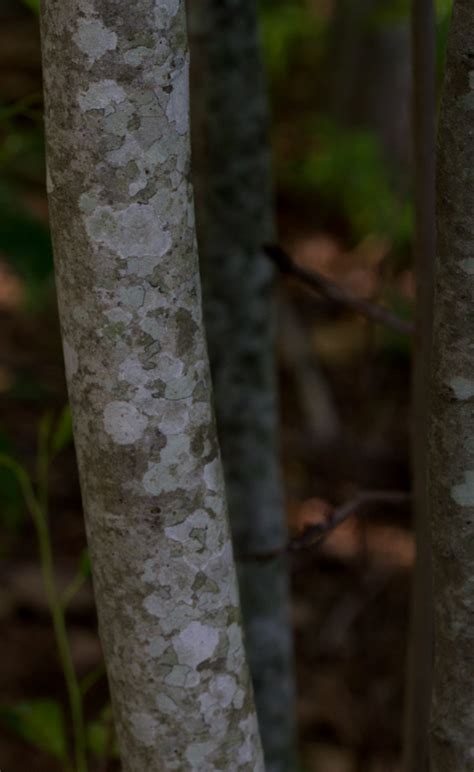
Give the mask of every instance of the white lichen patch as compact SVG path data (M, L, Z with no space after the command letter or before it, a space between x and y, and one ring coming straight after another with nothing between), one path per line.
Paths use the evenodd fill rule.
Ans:
M155 743L157 727L157 723L153 716L147 713L141 712L135 712L130 714L130 720L132 731L139 743L140 743L147 747L152 747Z
M186 750L186 758L191 766L190 768L194 770L203 769L201 770L215 769L214 765L210 768L206 762L206 757L216 749L214 741L211 740L206 742L196 742L191 744Z
M167 436L179 435L185 432L190 422L191 415L189 406L186 402L178 401L160 400L160 417L158 423L158 428Z
M78 23L78 28L76 32L73 36L74 41L80 50L88 56L91 62L94 62L104 55L107 51L114 50L117 45L117 37L116 33L104 26L102 22L98 19L80 19Z
M243 641L242 632L240 626L234 623L229 626L227 633L228 643L228 652L226 665L229 672L239 673L243 664Z
M167 383L164 397L169 400L184 400L188 399L192 396L196 383L196 378L194 373L190 373L180 377L171 379Z
M46 163L46 188L48 195L53 193L54 189L54 182L52 178L49 166Z
M468 274L470 275L474 274L474 258L467 258L461 261L461 266L464 271Z
M75 350L64 337L63 340L63 352L65 368L68 379L72 379L77 372L79 363L77 354Z
M143 305L145 297L145 288L141 285L135 285L131 286L120 286L118 289L119 298L124 306L129 307L133 310L140 309Z
M136 388L140 388L146 384L149 378L149 373L143 369L143 367L137 355L133 353L120 364L118 376L119 381L124 381L130 385L132 385Z
M463 377L455 377L449 380L449 385L452 389L459 400L466 400L471 398L474 394L474 381Z
M96 191L89 191L81 194L79 198L79 207L80 211L86 214L91 214L100 203L100 199Z
M173 356L169 352L165 352L157 356L156 361L156 365L159 370L161 379L166 382L182 376L185 366L183 360Z
M238 686L236 679L230 675L219 675L210 681L209 693L217 705L223 708L229 707L234 701L239 692L242 693L242 690Z
M104 130L108 133L120 137L125 137L128 132L128 127L130 120L134 113L134 107L129 101L123 101L111 112L105 117L103 122Z
M198 621L194 621L173 638L172 644L180 664L186 665L195 669L199 665L207 660L211 659L219 643L219 631L211 626L203 624Z
M123 88L114 80L107 79L94 83L92 83L86 91L79 94L78 99L79 104L82 110L86 112L92 110L105 110L106 114L114 110L116 105L120 103L126 99L126 93Z
M113 401L106 405L104 412L104 428L108 435L117 443L121 445L126 445L135 443L142 437L148 424L148 420L145 416L141 414L133 404L123 401Z
M169 646L169 642L165 638L161 636L157 636L150 641L148 646L148 650L149 654L152 658L157 658L161 657Z
M211 536L210 528L211 524L211 520L208 514L203 510L195 512L191 515L183 522L175 526L165 527L165 533L168 538L174 541L185 544L190 551L201 550L205 546L211 548L216 546L207 544L207 535Z
M128 50L124 55L124 61L128 64L134 66L140 65L143 60L152 53L152 50L143 46L138 46Z
M189 106L188 102L189 86L189 60L187 58L181 71L178 71L173 79L173 89L171 93L166 112L168 119L176 125L176 129L179 134L186 135L189 131Z
M258 728L256 716L255 714L249 714L246 719L239 722L239 727L241 730L243 738L243 742L237 752L237 761L241 766L245 766L251 763L252 759L255 758L255 750L256 738L258 735Z
M474 470L468 470L464 472L464 482L453 486L451 490L451 495L454 501L459 505L465 507L469 507L474 506Z
M143 605L148 614L160 620L160 628L165 635L171 634L184 627L195 619L196 613L193 609L190 604L191 599L190 594L186 604L177 605L176 601L173 599L164 600L162 596L155 593L153 593L145 598ZM179 596L183 595L180 591Z
M115 307L105 311L104 315L108 318L111 323L122 323L125 325L131 321L133 317L132 313L128 311L124 308L119 307Z
M172 669L164 678L164 682L167 686L187 689L191 689L199 685L200 681L200 676L198 672L187 665L175 665Z
M165 27L169 24L170 20L175 16L179 9L180 5L180 0L155 0L155 24L158 29Z
M228 715L227 710L232 704L238 690L236 681L230 676L221 675L214 678L212 676L207 686L208 691L202 691L198 698L200 709L206 724L211 727L214 733L225 734L228 728Z
M167 715L176 715L179 711L177 704L167 695L161 692L156 698L155 702L158 709L163 713Z
M212 491L216 491L220 490L222 482L221 470L220 463L220 459L216 458L211 462L204 466L204 478L207 488Z
M190 489L198 483L198 478L196 474L199 462L190 451L190 440L188 436L178 434L169 436L166 447L162 450L160 463L149 463L149 467L143 478L143 486L146 492L156 496L164 492L173 491L180 487Z
M120 257L125 259L136 257L135 270L139 268L141 263L145 264L145 276L156 266L158 258L163 256L171 246L171 236L162 223L158 212L152 205L134 203L122 209L114 209L108 206L97 207L93 213L85 218L86 229L92 240L103 244L111 249Z

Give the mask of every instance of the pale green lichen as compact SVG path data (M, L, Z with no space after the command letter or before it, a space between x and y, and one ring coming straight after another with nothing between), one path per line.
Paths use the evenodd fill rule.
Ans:
M465 481L452 487L452 497L456 503L463 507L474 507L474 470L469 470L463 473Z
M112 113L114 109L114 105L118 104L126 99L126 93L123 87L118 84L115 80L110 79L106 79L90 84L84 92L79 92L78 98L78 102L82 110L86 112L97 110L104 110L106 114Z
M197 666L212 658L219 642L220 632L212 626L205 625L198 621L194 621L176 635L173 639L172 644L178 658L178 662L189 666L196 669Z
M117 43L117 37L116 33L106 28L100 20L92 18L86 19L79 20L76 33L73 36L73 40L81 51L86 54L93 63L108 51L116 49Z
M449 384L458 399L462 400L466 400L471 398L474 394L474 379L472 380L466 378L460 377L450 378Z
M466 273L471 275L474 274L474 258L469 258L462 260L461 265L463 269Z
M86 220L87 233L92 240L102 243L124 259L135 258L140 261L137 266L134 262L132 271L139 276L147 275L156 264L157 257L162 257L170 248L172 244L171 234L161 220L159 208L149 204L133 203L126 207L116 209L109 206L98 206Z
M78 371L79 363L77 354L75 350L69 343L66 338L63 337L63 350L64 362L67 376L69 380L73 380L72 379Z
M132 729L137 740L146 747L153 747L155 743L157 727L157 724L151 715L144 713L133 713L131 716Z
M113 440L119 444L124 445L132 444L138 441L143 435L148 424L148 419L142 414L137 409L133 404L122 401L115 401L107 404L104 410L104 423L105 431L111 436Z

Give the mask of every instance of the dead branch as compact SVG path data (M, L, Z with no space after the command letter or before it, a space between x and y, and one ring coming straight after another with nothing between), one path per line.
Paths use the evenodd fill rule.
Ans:
M359 513L361 509L367 505L374 503L393 505L405 504L411 500L411 493L403 491L368 490L358 492L353 499L334 509L325 520L308 526L303 532L289 541L283 548L263 553L255 553L236 556L238 561L244 562L253 561L266 562L286 554L290 555L305 549L311 548L320 543L323 538L353 515Z
M293 276L299 280L312 290L318 293L335 305L352 309L371 321L389 328L399 333L412 336L414 332L414 326L382 306L362 299L313 270L309 270L297 264L292 258L281 246L274 244L266 244L263 248L267 255L279 269L281 273Z

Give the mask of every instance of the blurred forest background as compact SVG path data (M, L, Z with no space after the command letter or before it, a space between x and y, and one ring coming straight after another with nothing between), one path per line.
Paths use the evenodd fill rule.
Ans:
M410 37L408 0L262 0L261 17L272 110L272 131L279 240L300 265L316 271L357 295L383 304L409 321L414 315ZM45 473L44 444L51 446L49 477L43 493L49 498L50 524L58 581L68 594L67 619L74 659L84 690L90 744L101 770L114 769L110 711L96 627L67 401L55 301L45 184L39 32L36 0L0 0L0 453L23 464L33 480ZM409 506L372 505L330 534L321 544L292 558L293 609L298 685L298 722L302 770L330 772L380 772L400 770L401 732L410 581L414 552ZM288 279L279 279L280 318L279 355L282 420L281 440L290 531L296 533L362 489L410 489L411 341L407 336L376 326L350 311L336 308ZM35 532L16 474L4 466L0 470L1 583L0 588L0 765L5 772L23 769L45 772L61 769L63 734L61 708L67 701L42 584ZM441 82L451 0L438 0L438 75Z

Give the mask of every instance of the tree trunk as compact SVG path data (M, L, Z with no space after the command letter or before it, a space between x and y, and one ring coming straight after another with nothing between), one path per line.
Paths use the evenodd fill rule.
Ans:
M291 768L294 724L292 649L287 566L284 556L266 564L248 560L252 553L277 550L287 542L278 454L278 415L275 367L275 329L272 269L260 246L274 236L270 157L267 134L267 104L255 0L193 0L189 5L191 31L193 143L198 232L203 278L204 312L215 397L218 431L222 452L232 529L237 556L243 557L238 565L246 640L266 761L268 772L285 772Z
M346 126L355 125L371 131L378 137L388 159L396 164L407 165L410 149L410 115L411 73L409 24L406 18L383 21L376 16L393 6L393 0L337 0L330 34L331 38L327 60L328 84L330 92L327 96L327 103L333 116Z
M438 248L432 370L432 394L430 448L430 476L435 607L435 660L431 725L431 751L433 772L471 772L474 767L474 413L474 363L472 350L474 335L474 188L472 182L474 163L473 121L474 116L474 7L471 0L455 0L448 48L447 65L440 120L437 188Z
M124 771L139 772L165 770L264 770L243 648L235 575L227 521L220 462L210 404L210 383L202 323L191 188L188 117L188 59L183 0L73 0L44 0L42 22L50 203L63 342L100 626Z
M432 330L435 245L435 138L436 103L435 59L436 30L433 0L413 0L412 11L413 106L416 232L415 237L415 260L417 279L417 323L414 358L413 397L413 436L414 506L416 549L416 559L412 584L411 617L407 663L406 700L404 738L404 772L422 772L427 769L429 756L429 723L433 658L433 601L427 468L428 400L430 357Z

